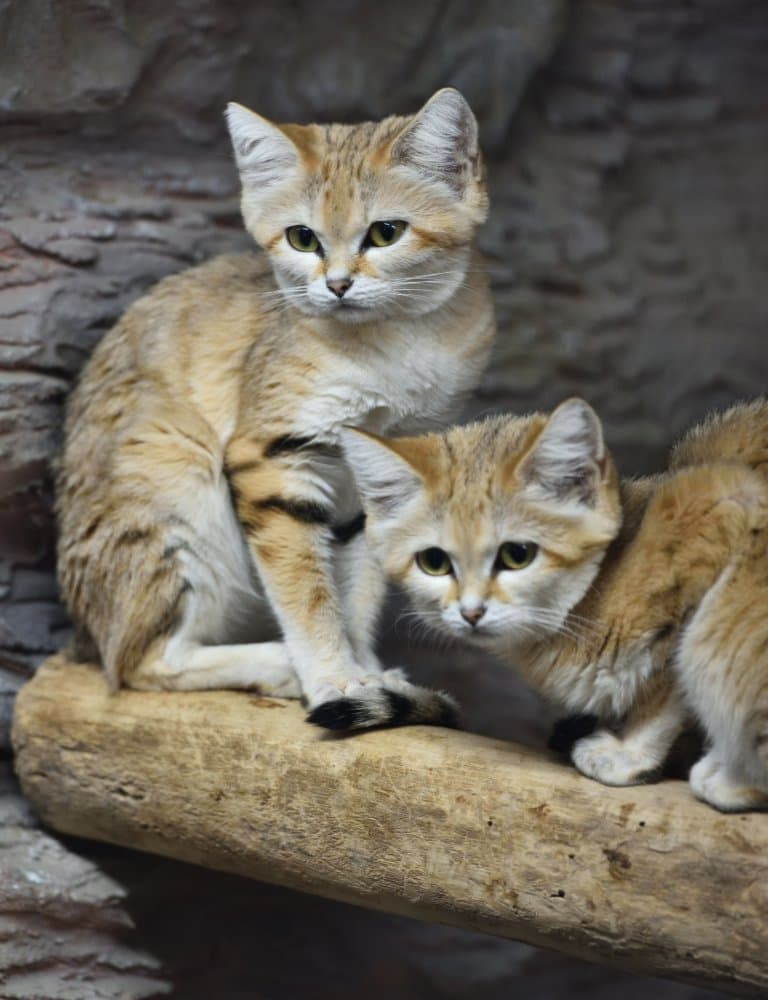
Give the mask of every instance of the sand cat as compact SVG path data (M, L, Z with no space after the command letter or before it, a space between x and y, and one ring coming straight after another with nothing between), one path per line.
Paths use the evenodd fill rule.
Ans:
M255 688L274 695L304 696L316 722L341 728L401 721L447 721L452 710L449 698L408 685L400 672L383 672L373 649L373 632L384 588L380 572L366 552L360 503L338 446L339 428L349 423L380 432L429 427L448 418L477 384L488 358L495 327L488 283L474 246L474 233L488 211L476 121L461 94L444 88L415 115L356 125L276 125L235 103L228 107L228 123L241 180L244 223L264 253L225 256L163 281L125 313L96 349L70 401L57 491L60 585L76 626L80 650L100 657L111 685L146 689Z
M581 772L607 784L628 785L653 779L691 712L705 730L709 751L691 770L690 785L697 796L725 812L768 807L768 401L739 405L693 429L672 452L667 471L656 477L620 482L605 444L599 419L585 402L572 398L548 416L498 417L428 436L386 440L349 430L343 442L365 503L369 542L391 578L401 583L428 625L489 649L520 670L531 686L570 712L595 714L601 721L597 731L575 742L571 758Z

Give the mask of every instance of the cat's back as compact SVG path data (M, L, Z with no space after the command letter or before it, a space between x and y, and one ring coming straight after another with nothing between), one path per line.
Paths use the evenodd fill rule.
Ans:
M269 322L269 309L263 305L274 285L268 262L258 253L224 255L165 279L129 307L95 349L68 401L63 450L58 469L57 504L62 537L82 519L84 505L113 501L115 474L122 461L149 469L153 459L171 460L179 446L197 442L202 466L220 465L221 441L236 420L243 361L254 341L264 334Z
M205 383L214 395L218 387L224 392L234 387L223 384L236 377L245 354L268 323L270 295L274 285L268 261L260 253L226 254L164 279L131 306L97 346L70 397L67 410L65 460L78 435L98 429L100 435L112 438L134 424L153 403L159 404L163 397L179 406L194 405L199 386ZM205 410L205 399L198 401Z
M244 253L223 255L163 279L130 306L97 346L83 373L74 395L82 393L84 386L101 385L124 373L126 367L131 366L136 374L163 375L189 364L193 350L215 351L217 344L231 348L254 335L254 323L268 314L269 293L274 289L274 283L268 261L261 253Z
M723 461L735 461L744 463L768 478L768 398L762 398L749 402L736 404L723 412L714 414L689 430L673 449L670 457L669 468L673 470Z

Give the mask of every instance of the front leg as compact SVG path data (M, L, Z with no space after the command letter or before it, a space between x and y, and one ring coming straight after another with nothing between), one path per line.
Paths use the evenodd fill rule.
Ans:
M339 543L339 526L334 524L333 470L328 461L328 449L311 443L295 444L298 439L278 438L270 443L243 436L235 439L228 450L226 466L235 505L253 561L283 632L285 643L311 711L309 720L326 728L346 730L407 723L455 724L455 706L450 697L410 685L398 670L382 672L372 648L372 630L382 595L371 580L370 605L366 610L353 601L350 612L361 611L350 632L345 624L344 603L333 578L334 547ZM326 452L318 466L326 472L323 480L311 460L311 449ZM355 581L350 578L344 586L352 595Z
M270 455L270 445L247 437L234 440L227 455L227 470L237 513L251 554L266 593L280 625L289 654L310 707L345 694L352 684L365 684L369 672L357 661L343 624L341 608L332 573L332 500L300 463Z
M382 668L375 651L376 629L386 593L386 584L384 572L373 556L366 541L364 530L365 516L361 513L334 528L336 555L334 562L336 580L343 608L347 631L358 661L372 672L379 672Z
M582 774L608 785L619 786L647 783L658 779L672 745L684 726L686 713L671 680L664 677L629 711L619 734L602 727L576 742L571 753L572 762Z

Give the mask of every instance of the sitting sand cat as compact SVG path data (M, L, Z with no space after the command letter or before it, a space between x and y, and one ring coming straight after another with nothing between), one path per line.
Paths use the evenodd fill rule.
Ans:
M737 406L693 429L673 451L666 474L619 484L597 417L585 402L572 398L549 416L499 417L429 436L384 440L351 430L344 433L344 448L363 496L369 541L391 578L402 584L427 624L487 648L518 668L530 685L569 711L598 715L601 728L576 742L571 756L579 771L607 784L624 785L653 780L692 708L705 730L710 749L689 774L695 795L727 812L768 806L768 401Z
M83 651L100 657L112 687L183 689L255 687L266 693L305 696L316 722L344 728L396 721L446 721L453 711L449 698L408 685L398 670L384 673L372 649L372 635L385 585L366 551L359 500L338 448L338 429L349 422L372 430L423 429L447 418L477 384L489 356L494 329L491 297L472 239L487 210L475 117L457 90L438 91L416 116L355 125L275 125L236 104L228 107L228 122L241 179L244 223L267 255L227 255L168 279L131 307L97 348L70 400L58 490L60 583Z

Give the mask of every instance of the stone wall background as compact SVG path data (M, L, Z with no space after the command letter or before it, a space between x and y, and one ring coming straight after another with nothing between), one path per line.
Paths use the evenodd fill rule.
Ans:
M223 250L247 245L237 210L237 185L220 113L226 100L237 99L278 120L346 120L412 110L445 83L460 87L479 115L494 208L481 240L492 270L500 328L496 355L471 411L548 407L571 393L583 394L599 408L624 473L644 472L659 464L672 437L710 409L768 386L764 287L768 262L768 7L759 0L434 0L373 5L351 0L239 3L234 0L67 0L0 0L0 744L6 746L13 693L41 658L61 644L68 628L54 586L50 463L57 450L64 394L97 340L129 303L160 277ZM101 847L59 843L38 831L9 784L0 804L0 984L2 996L149 996L170 981L182 997L263 995L334 996L334 975L374 997L397 990L405 998L500 996L514 989L545 998L590 993L703 997L700 991L633 980L510 943L371 914ZM388 648L463 697L474 729L531 741L541 741L546 723L536 702L493 665L431 655L394 629ZM139 930L122 941L132 912ZM72 883L85 893L74 907ZM77 936L84 919L94 934Z

